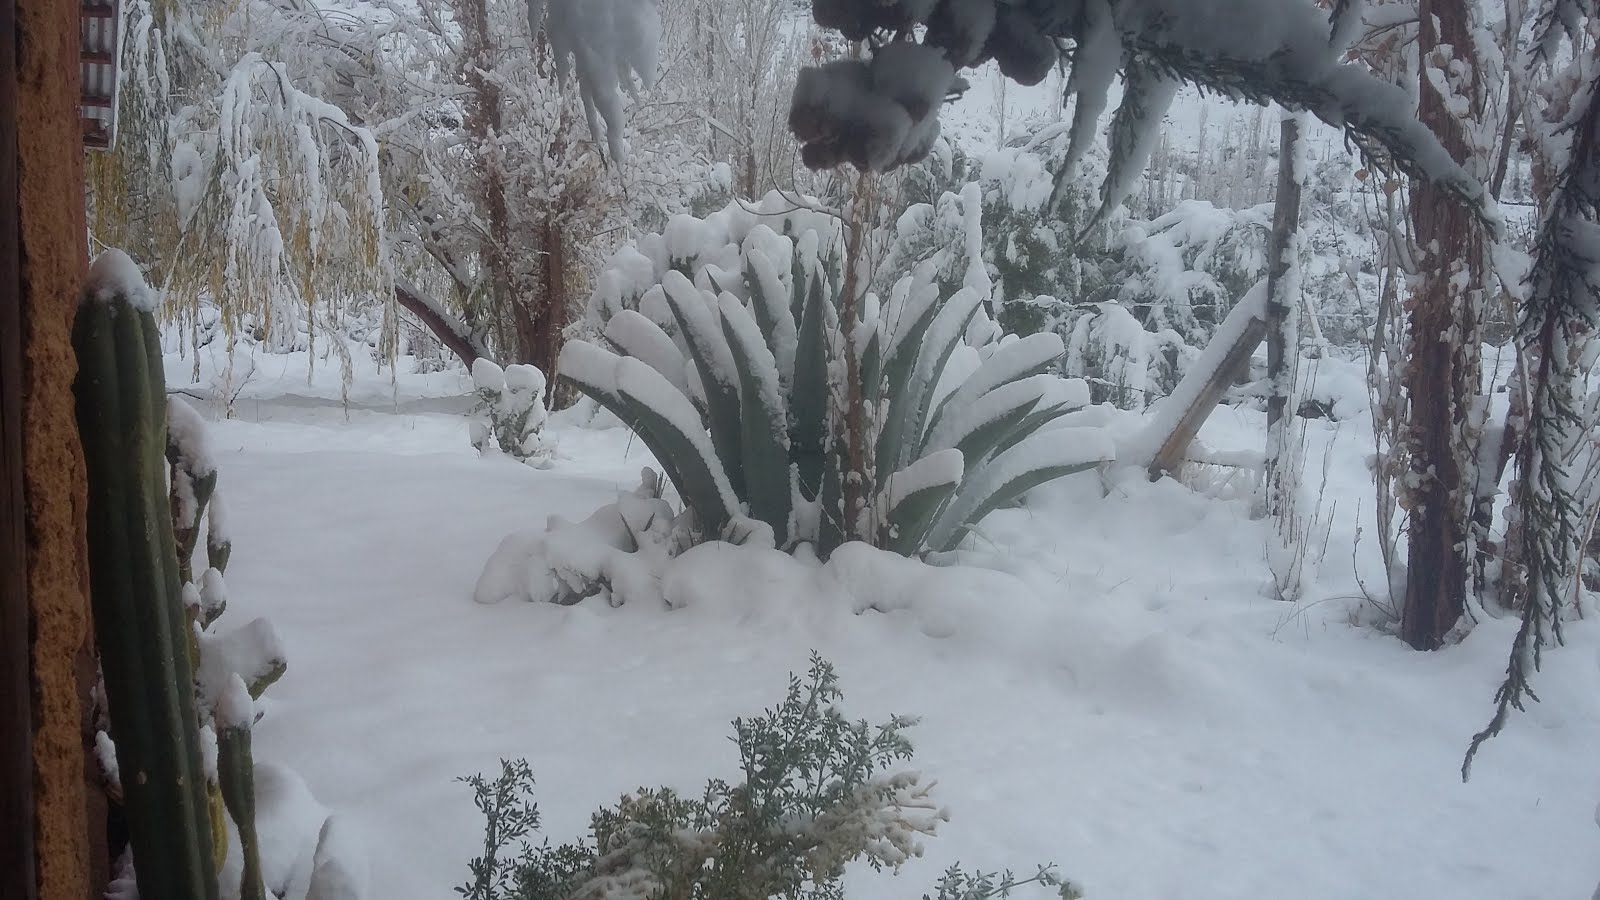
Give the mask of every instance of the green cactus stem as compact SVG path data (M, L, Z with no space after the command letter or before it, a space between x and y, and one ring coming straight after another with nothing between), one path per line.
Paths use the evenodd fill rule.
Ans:
M256 823L256 801L253 780L253 768L250 703L241 680L235 677L218 715L218 779L225 804L238 830L243 862L239 900L265 900Z
M88 551L95 627L140 896L168 900L216 900L218 889L210 844L210 831L189 644L189 624L183 602L166 483L166 399L157 329L144 285L131 261L119 251L108 251L95 262L72 335L80 369L75 385L78 421L88 476Z

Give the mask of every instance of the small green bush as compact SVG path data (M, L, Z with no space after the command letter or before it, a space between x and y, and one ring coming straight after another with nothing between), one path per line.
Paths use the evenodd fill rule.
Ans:
M500 776L490 779L481 774L459 779L474 788L476 805L485 818L484 853L469 863L470 879L456 890L466 900L767 900L843 900L842 875L849 864L862 860L874 870L893 869L922 853L920 837L933 834L949 815L931 801L930 785L915 772L887 772L892 764L911 759L913 749L904 732L915 720L897 716L878 726L845 718L836 705L842 697L834 667L813 653L807 678L792 675L783 703L757 717L732 722L743 778L739 784L711 778L699 797L684 797L670 788L640 789L592 815L589 838L557 846L531 843L541 819L532 798L533 774L525 760L502 760ZM1005 873L966 872L952 865L925 900L977 900L1008 896L1012 888L1032 883L1053 888L1065 900L1082 897L1081 891L1046 865L1024 880Z

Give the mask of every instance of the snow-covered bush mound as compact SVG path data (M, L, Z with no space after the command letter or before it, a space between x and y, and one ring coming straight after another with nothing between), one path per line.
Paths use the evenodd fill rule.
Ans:
M616 606L631 600L661 600L659 573L663 564L686 547L684 522L662 498L660 476L646 468L639 488L600 508L585 521L574 523L553 515L543 530L514 533L504 539L486 564L473 593L478 603L493 603L512 598L569 605L595 595Z
M757 212L736 204L702 219L676 216L665 230L619 252L601 277L588 314L598 342L572 341L563 352L560 375L634 427L666 470L705 539L746 517L766 523L780 549L808 543L824 556L845 540L859 539L909 555L953 548L982 516L1044 481L1095 466L1110 456L1110 445L1097 431L1040 429L1088 402L1087 385L1045 374L1064 349L1055 334L969 344L969 332L991 337L994 328L974 328L987 295L966 286L947 295L939 289L937 262L925 260L895 282L885 298L866 294L857 323L840 322L843 244L838 222L772 193ZM868 471L851 470L845 416L852 390L863 394ZM842 498L846 475L864 480L869 506L858 521L845 521ZM846 346L854 346L860 384L848 384Z
M551 466L554 449L541 432L548 416L545 397L546 379L543 372L533 365L515 364L502 368L491 360L480 356L473 364L472 373L478 404L470 426L471 444L483 454L503 453L517 460L539 468Z

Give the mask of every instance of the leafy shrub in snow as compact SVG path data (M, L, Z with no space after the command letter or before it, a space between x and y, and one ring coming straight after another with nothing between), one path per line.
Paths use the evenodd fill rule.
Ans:
M544 374L534 365L514 364L503 368L486 358L480 357L473 363L472 372L478 404L475 411L479 415L471 423L471 441L481 453L504 453L520 461L542 468L550 466L554 448L543 439L542 430L548 416L545 399L546 381Z
M806 680L792 675L783 703L757 717L732 722L743 778L737 785L714 777L698 796L683 796L671 788L639 789L591 816L591 837L558 846L532 844L528 839L541 822L531 795L533 776L525 761L502 761L501 774L492 780L480 774L461 779L473 788L477 807L485 818L484 854L470 861L470 880L456 891L468 900L617 900L632 898L671 900L764 900L768 898L843 898L842 877L848 864L862 860L874 869L895 868L922 853L921 837L934 835L949 814L932 802L931 785L915 772L886 773L887 766L912 758L912 746L903 733L915 721L897 716L878 726L847 720L836 705L842 696L833 667L814 653ZM1028 879L962 871L953 865L938 884L938 900L974 900L1005 895L1012 887L1031 882L1055 888L1061 898L1081 898L1081 891L1047 866Z
M965 340L987 297L969 287L944 295L932 260L919 264L882 298L867 294L859 322L840 322L842 238L836 222L773 193L756 213L736 204L703 219L678 215L661 235L649 235L615 255L591 301L590 321L601 342L571 341L562 352L561 376L634 428L666 470L704 538L751 530L747 518L762 523L782 549L808 542L824 555L846 540L862 539L907 555L954 548L983 515L1045 481L1094 466L1111 456L1109 441L1093 430L1041 430L1088 401L1086 385L1043 374L1062 353L1061 340L1052 333L973 346ZM858 386L868 407L866 495L874 499L861 521L843 522L842 484L849 469L845 425L848 396ZM844 384L847 329L852 333L862 384Z

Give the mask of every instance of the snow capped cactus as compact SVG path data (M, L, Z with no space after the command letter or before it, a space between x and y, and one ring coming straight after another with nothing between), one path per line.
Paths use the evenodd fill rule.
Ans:
M167 485L166 398L158 331L143 277L124 253L113 250L102 254L92 267L72 338L80 369L74 387L88 480L87 541L95 629L107 702L116 717L111 727L131 848L138 859L137 879L139 896L202 900L218 896L189 637L191 625L185 607Z
M292 840L258 837L255 822L259 805L266 820L282 813L256 797L250 731L256 717L254 701L287 670L281 644L271 624L262 618L224 632L216 626L228 603L223 574L232 550L204 422L195 408L166 393L153 298L137 267L122 251L111 250L95 259L72 335L80 370L74 387L88 479L88 544L91 591L108 727L95 740L110 792L123 808L136 866L132 873L140 896L196 900L227 895L252 900L282 889L263 882L264 857L295 852ZM332 896L331 875L311 875L310 896ZM192 560L203 546L206 566L197 573Z
M842 240L835 220L770 195L756 212L736 204L700 220L682 216L618 254L601 278L588 313L598 341L570 341L561 358L560 375L635 429L665 469L704 536L718 536L739 519L755 519L770 526L778 547L809 543L824 555L846 540L861 539L909 555L953 549L982 516L1044 481L1095 466L1112 455L1104 436L1087 429L1042 429L1089 400L1084 382L1043 375L1063 352L1059 336L1044 334L972 348L965 337L984 297L969 288L944 297L927 265L900 279L884 300L869 296L861 322L840 322ZM846 345L856 347L868 415L869 471L849 472L843 426L850 389L844 382ZM860 521L843 522L842 483L846 477L866 478L872 502ZM964 376L948 365L959 348L980 361Z

